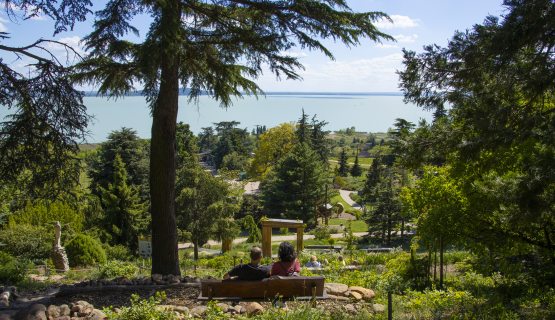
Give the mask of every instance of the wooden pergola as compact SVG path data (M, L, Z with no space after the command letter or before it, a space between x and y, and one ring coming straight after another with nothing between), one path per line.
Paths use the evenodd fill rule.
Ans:
M267 219L261 221L262 227L262 249L264 257L272 257L272 243L271 239L272 233L272 228L295 228L297 236L297 252L301 252L303 249L303 235L305 226L302 220L296 220L274 219Z

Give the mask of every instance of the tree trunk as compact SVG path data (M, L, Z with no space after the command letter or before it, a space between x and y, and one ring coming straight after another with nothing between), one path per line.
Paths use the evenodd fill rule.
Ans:
M194 260L197 261L199 257L198 248L198 241L195 240L193 243L194 245Z
M175 212L176 149L176 124L178 108L179 85L178 70L178 58L175 53L162 46L171 42L177 31L171 30L172 26L179 25L181 17L178 1L167 1L162 10L161 24L167 32L162 35L162 44L160 49L164 52L161 61L161 79L159 93L154 105L151 143L150 166L150 183L152 230L152 273L180 275L177 241L177 230Z
M443 269L444 263L444 254L443 256L444 250L444 243L443 238L444 237L440 236L440 279L439 288L442 289L443 289L444 271L444 267Z
M392 295L391 291L388 291L387 295L388 299L388 320L392 320L393 319L392 314L393 316Z
M434 247L434 260L433 277L433 281L435 285L437 278L437 241L433 241L435 242Z
M404 219L401 219L401 237L402 239L404 235L405 223Z

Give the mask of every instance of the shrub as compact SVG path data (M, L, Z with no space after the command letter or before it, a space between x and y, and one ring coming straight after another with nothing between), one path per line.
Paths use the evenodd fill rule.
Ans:
M106 244L103 247L105 251L107 256L107 260L112 260L127 261L131 260L132 256L129 250L126 246L122 245L118 245L112 246Z
M4 251L15 257L32 260L42 260L46 259L50 256L50 252L54 238L54 231L48 232L47 228L28 225L16 225L6 229L0 230L0 242L2 245L0 248Z
M313 230L313 233L315 237L315 239L320 240L326 240L330 238L331 237L331 233L329 227L324 225L320 225Z
M83 234L79 234L75 237L67 244L66 249L68 256L69 261L71 266L86 266L93 265L97 263L105 263L107 259L106 258L106 253L102 247L101 243L97 240L89 236Z
M38 226L44 226L48 227L52 226L54 222L59 221L62 225L66 226L73 231L81 231L84 223L84 217L83 213L77 212L70 206L68 204L56 201L58 202L46 203L41 202L32 204L28 203L23 209L16 212L9 217L9 223L11 226L24 224Z
M109 309L105 309L103 310L109 319L114 320L171 320L176 319L176 315L172 311L163 309L157 307L166 297L164 292L156 292L156 294L148 299L142 299L134 293L131 298L131 306L127 307L121 307L119 312L117 313Z
M280 234L285 235L289 232L288 228L280 228L279 230Z
M5 252L0 251L0 284L17 284L25 278L27 271L31 265L30 261L21 259L17 259L9 254Z
M131 278L138 274L139 268L135 264L127 262L119 261L113 260L115 261L110 261L100 267L99 278L106 279L111 279L119 277Z

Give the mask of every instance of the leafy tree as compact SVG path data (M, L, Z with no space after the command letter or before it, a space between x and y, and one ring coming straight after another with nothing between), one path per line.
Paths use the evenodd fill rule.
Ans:
M303 67L297 58L287 55L286 50L294 46L322 51L329 57L333 57L331 52L323 45L320 39L334 38L348 45L356 45L364 37L375 41L393 38L378 31L372 22L388 16L379 12L355 13L341 0L311 0L290 2L251 0L221 0L185 1L173 0L154 2L129 1L122 5L120 1L108 1L104 10L98 11L93 33L84 39L91 54L79 67L81 73L76 80L100 83L100 94L119 96L131 91L136 83L145 84L144 92L151 105L153 118L150 170L151 207L153 227L153 256L152 273L179 274L177 247L177 231L174 212L176 166L175 147L179 86L189 87L188 95L193 101L204 91L227 106L231 104L231 95L258 94L261 90L252 80L262 73L264 63L278 77L283 76L289 79L299 79L296 69ZM127 38L128 33L138 33L131 23L134 17L148 11L154 19L143 43L133 43Z
M220 167L221 169L232 170L243 171L247 165L248 159L247 157L243 155L239 155L237 152L233 151L223 157L222 162Z
M355 157L355 161L350 171L350 172L353 177L357 177L361 176L362 173L362 169L360 165L359 166L358 153L358 149Z
M232 154L233 161L229 162L232 159L228 159L227 165L231 165L231 167L238 167L242 168L250 150L250 143L248 130L236 128L241 122L233 121L215 123L218 141L212 153L215 165L219 169L224 168L223 163L225 157ZM230 169L233 170L240 170L238 169Z
M228 183L218 178L214 177L209 173L204 171L197 164L184 168L179 171L177 184L179 192L178 196L176 200L177 206L177 222L180 229L190 232L194 247L194 253L195 259L198 259L198 248L204 244L211 238L217 238L219 233L223 233L222 224L229 223L228 219L232 218L238 209L237 205L230 203L228 198L230 192ZM230 225L231 230L236 228ZM221 220L227 220L223 223ZM221 230L215 230L216 227Z
M78 143L84 141L87 133L86 129L90 119L82 100L83 93L74 89L68 76L71 70L47 48L52 44L66 48L69 60L78 56L71 47L59 42L42 38L27 44L19 43L17 38L12 45L9 33L0 31L0 51L6 59L0 59L0 105L8 110L6 121L0 122L0 185L17 183L18 189L25 190L29 198L44 197L54 198L68 187L77 185L81 168L78 160L75 156L79 150ZM61 1L21 0L8 0L3 2L2 8L10 19L24 21L39 15L54 20L54 34L73 29L74 24L79 21L84 21L92 3L88 1L67 0ZM19 72L12 68L12 61L23 58L28 59L29 72Z
M518 254L534 254L552 266L554 259L555 215L553 211L555 176L552 164L555 160L554 91L555 77L553 48L555 44L552 21L555 14L555 4L548 0L504 1L508 13L502 19L487 17L484 23L464 32L457 32L446 47L426 46L423 53L404 51L405 70L400 72L401 86L405 94L405 99L427 109L436 110L451 106L448 115L436 120L428 131L432 137L427 141L444 140L442 146L429 145L434 152L443 147L446 161L452 168L451 177L459 182L467 199L472 222L464 231L468 246L495 258ZM433 136L434 132L443 133L443 137Z
M125 166L119 154L116 154L113 164L114 171L113 178L107 188L100 187L102 204L104 208L105 216L105 222L107 229L111 236L113 244L123 244L133 250L137 249L137 239L140 234L147 232L148 221L147 214L147 208L141 201L137 188L127 184L127 174Z
M324 197L324 189L326 182L325 172L318 155L305 143L298 143L287 156L278 163L272 175L261 185L265 208L271 211L274 215L281 214L287 218L300 219L310 224L314 224L316 220L317 207L321 204Z
M214 132L214 129L211 127L203 127L201 133L199 133L199 140L198 140L200 151L205 152L212 152L216 145L217 141L217 137Z
M296 142L295 129L293 125L289 123L285 123L273 128L272 128L260 135L257 148L255 150L255 155L252 161L249 172L252 177L264 179L277 162L283 158L293 147L295 142Z
M68 204L63 202L57 201L52 202L44 201L40 201L35 203L28 202L24 208L17 211L9 217L9 225L12 226L20 224L25 224L44 227L51 228L56 221L58 221L63 225L73 231L80 232L83 228L84 220L85 218L82 212L78 212Z
M91 180L90 187L93 193L99 196L101 195L101 188L106 189L113 180L115 172L115 157L119 155L127 173L127 183L141 188L141 195L145 201L148 195L148 145L138 137L135 130L125 127L118 131L112 131L108 136L107 141L103 142L95 153L88 157L88 174Z
M340 176L347 176L349 172L348 159L347 152L346 154L345 148L342 148L342 150L339 156L339 167L338 172Z
M443 255L446 245L455 243L460 240L463 228L473 223L471 220L467 220L467 200L459 183L450 177L448 168L426 167L423 177L416 184L413 188L404 188L402 197L404 204L416 217L416 223L419 236L422 242L435 249L439 249L440 255L440 278L439 287L443 289L444 269L444 263Z

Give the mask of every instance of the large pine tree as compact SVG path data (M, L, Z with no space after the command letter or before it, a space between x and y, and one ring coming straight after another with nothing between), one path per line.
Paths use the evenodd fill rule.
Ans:
M105 221L108 232L111 234L113 243L126 245L133 250L137 248L137 236L141 233L147 232L148 223L147 208L141 201L137 188L127 184L127 171L120 155L116 154L113 164L113 178L107 188L100 187L101 198L106 217Z
M339 156L339 165L338 172L340 176L347 176L349 172L348 159L345 149L343 148Z
M175 212L175 200L176 160L175 151L179 88L187 86L189 98L194 100L204 91L227 107L231 103L231 96L260 93L260 89L252 80L260 75L265 65L278 77L300 79L296 71L303 66L297 58L286 54L294 46L321 51L331 58L332 54L320 40L330 38L348 45L357 45L363 37L376 41L390 37L378 31L373 22L387 16L380 12L354 13L343 0L270 1L266 0L207 0L193 1L171 0L150 2L110 0L97 14L94 30L85 40L90 56L80 67L81 73L77 80L100 83L100 94L118 96L133 90L136 83L144 84L144 92L151 106L153 119L151 143L150 184L153 231L152 238L153 244L152 273L179 274ZM134 43L129 40L128 33L139 33L131 24L134 17L147 12L154 18L144 42Z

